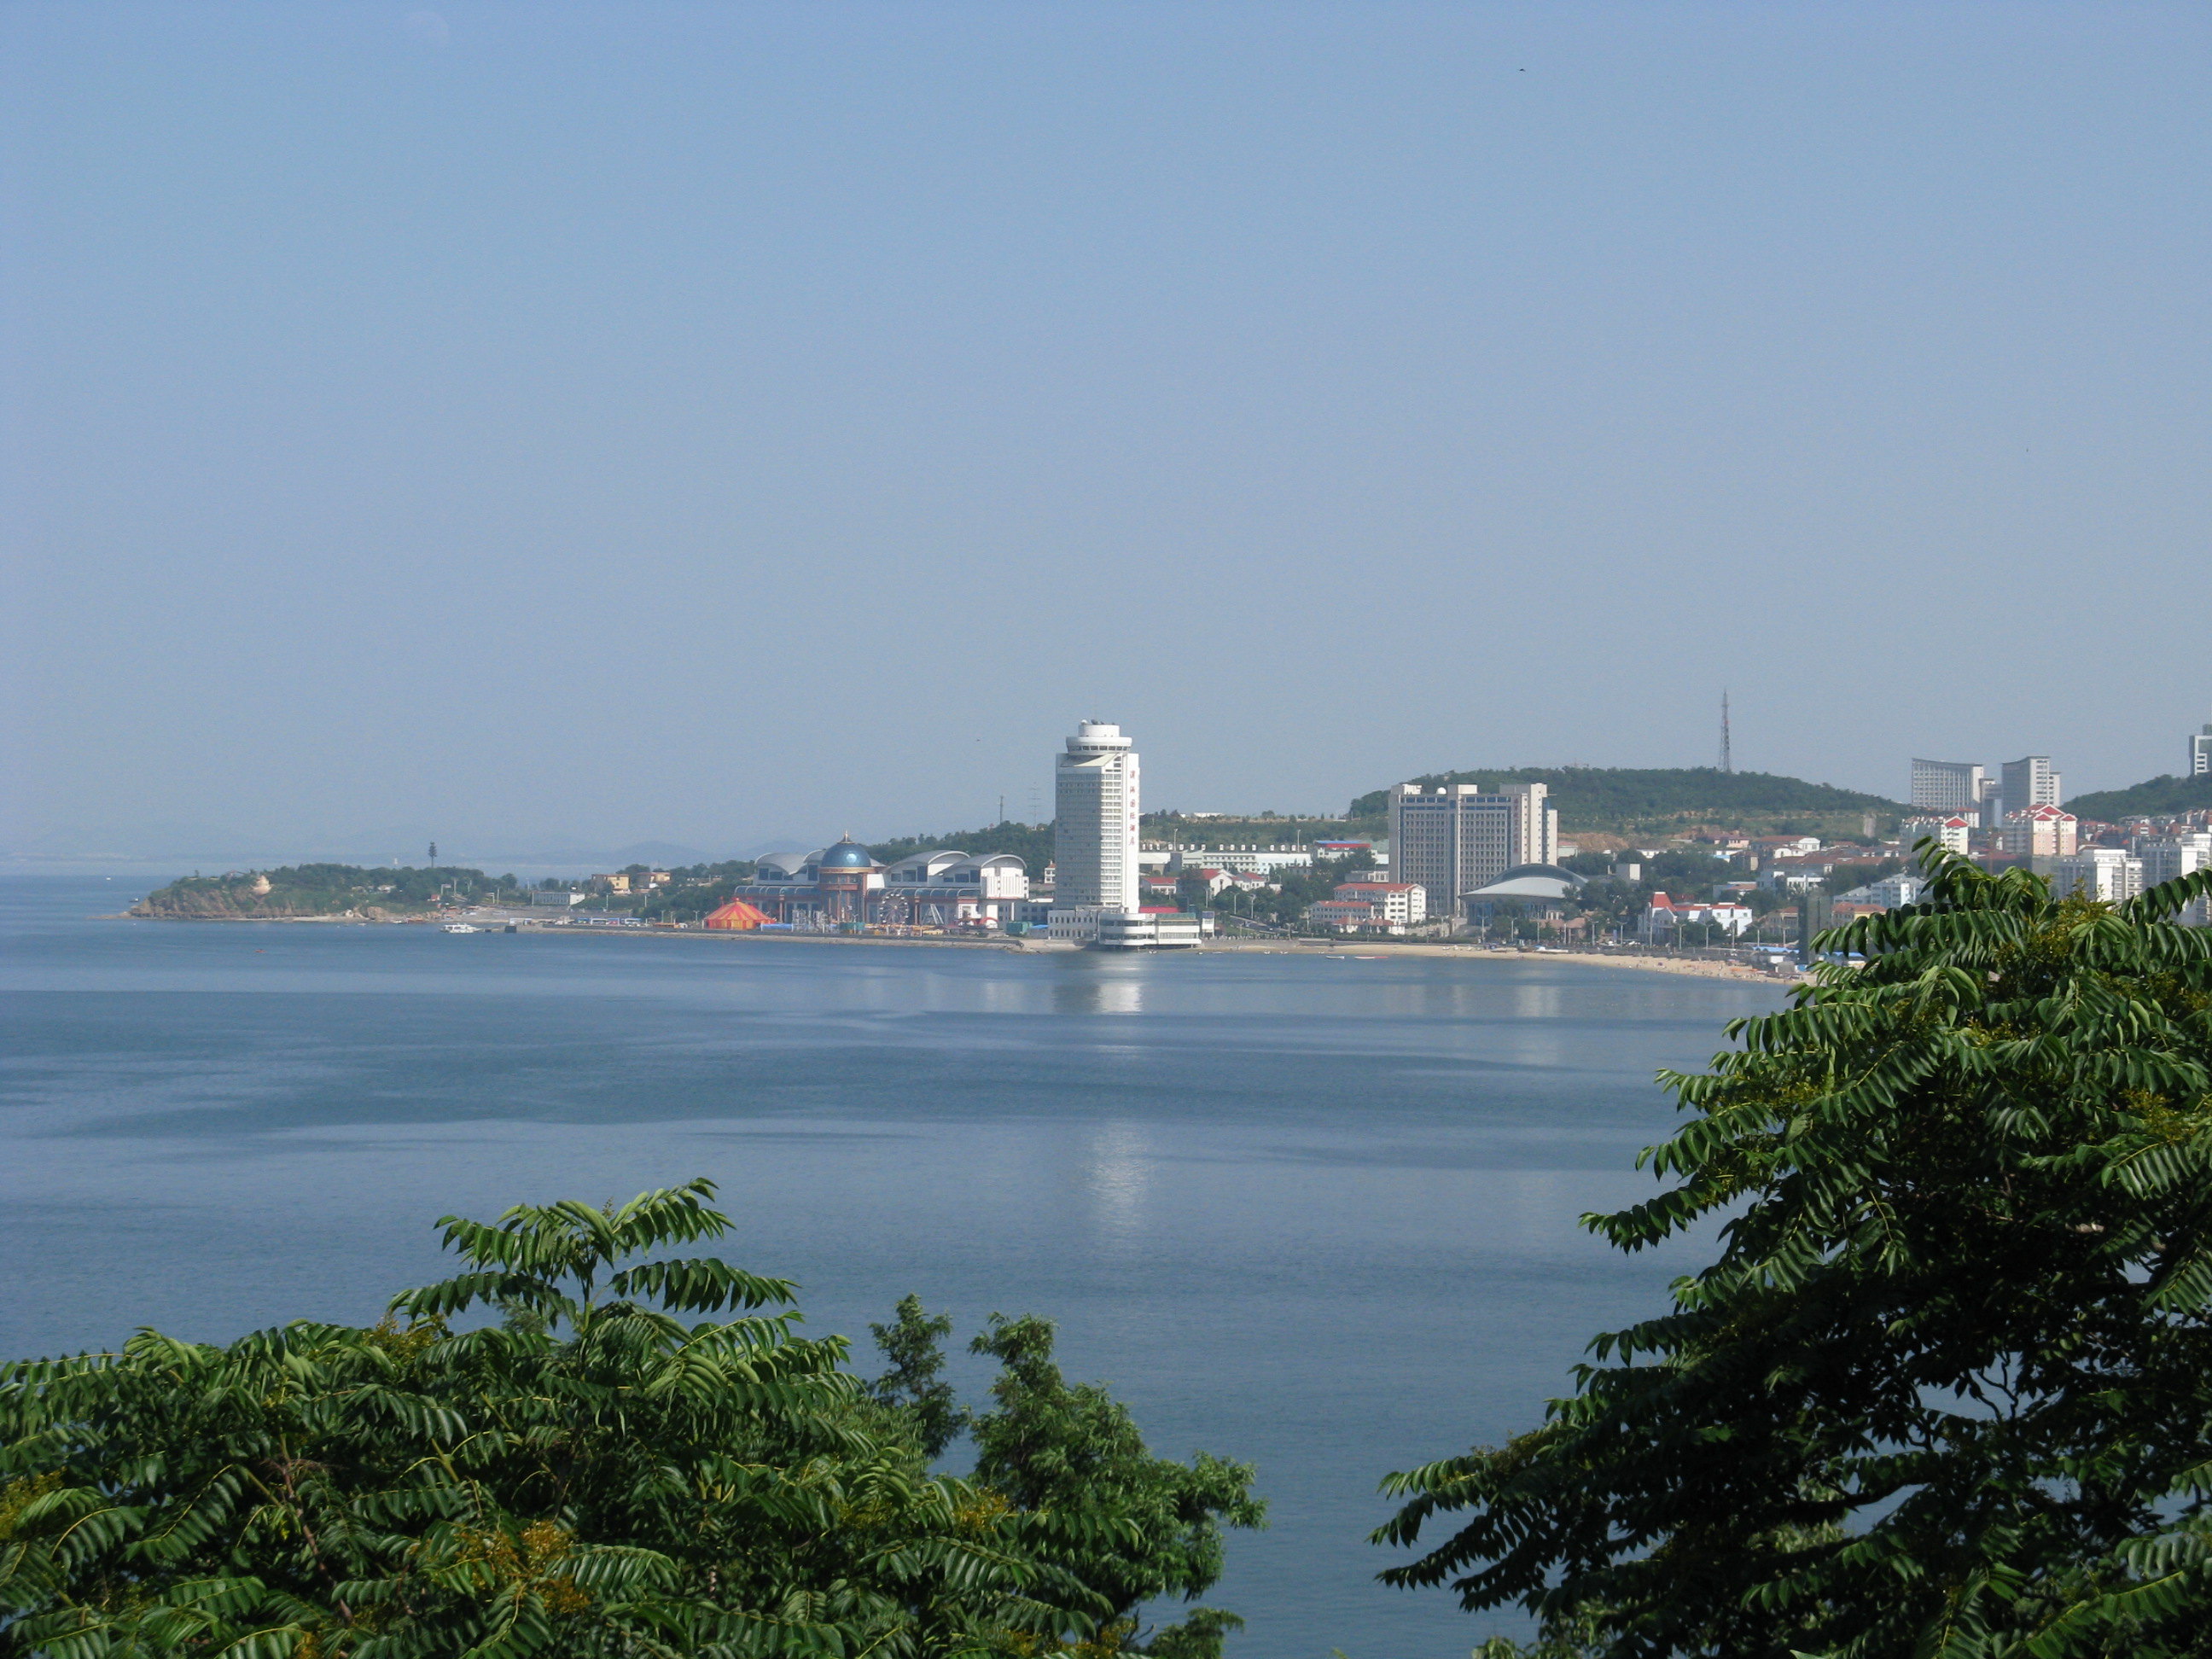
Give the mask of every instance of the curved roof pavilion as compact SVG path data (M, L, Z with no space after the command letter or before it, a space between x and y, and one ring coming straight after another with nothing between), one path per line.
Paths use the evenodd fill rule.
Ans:
M1517 899L1554 901L1571 896L1584 884L1587 878L1555 864L1534 863L1510 867L1491 883L1461 896L1468 900Z

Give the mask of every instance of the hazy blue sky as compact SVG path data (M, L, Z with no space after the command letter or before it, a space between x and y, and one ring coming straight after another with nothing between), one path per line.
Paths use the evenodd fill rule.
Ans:
M1028 805L1078 716L1121 720L1140 740L1150 805L1300 811L1447 765L1710 763L1723 684L1734 691L1737 763L1898 793L1909 757L2056 757L2072 792L2175 770L2185 732L2211 717L2212 9L2201 5L11 5L3 12L9 840L68 826L205 821L309 843L372 824L428 824L448 843L668 837L719 850L778 836L953 827Z

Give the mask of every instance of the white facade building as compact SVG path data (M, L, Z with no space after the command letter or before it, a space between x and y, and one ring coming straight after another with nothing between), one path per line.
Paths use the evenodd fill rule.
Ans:
M1691 926L1711 927L1733 939L1750 929L1755 918L1750 907L1730 900L1674 902L1664 891L1653 894L1640 931L1648 939L1675 935L1681 928Z
M1101 913L1097 917L1094 936L1089 942L1107 949L1195 948L1212 933L1211 915L1171 914L1124 915Z
M2212 722L2207 722L2199 733L2191 734L2188 739L2188 765L2184 776L2199 776L2212 773Z
M1278 845L1263 847L1256 845L1194 847L1178 849L1171 854L1167 867L1174 872L1204 867L1243 873L1267 875L1288 868L1310 868L1315 860L1312 848Z
M1941 848L1962 854L1969 853L1972 824L1962 813L1943 817L1914 817L1905 819L1900 825L1899 842L1909 853L1923 839L1934 839Z
M1427 920L1426 893L1419 884L1358 881L1337 884L1332 896L1336 902L1359 902L1368 903L1378 921L1401 926L1418 924Z
M2075 817L2055 805L2043 805L2015 812L2008 811L1998 838L2000 853L2011 857L2065 857L2075 853L2078 837L2078 823Z
M1521 865L1556 863L1559 814L1547 804L1547 788L1541 783L1516 784L1494 795L1470 784L1433 787L1407 782L1391 794L1390 872L1395 880L1423 887L1431 915L1456 919L1461 896L1487 885L1510 869Z
M1115 724L1085 720L1057 760L1055 787L1055 905L1105 915L1134 916L1142 912L1139 860L1139 762L1132 740Z
M2004 764L2002 769L2002 809L2007 818L2042 806L2058 807L2062 803L2062 779L2047 756L2031 756Z
M1981 806L1984 768L1976 763L1937 761L1914 757L1911 763L1911 805L1942 816L1978 811Z
M2139 837L2134 843L2134 852L2142 860L2145 886L2149 887L2212 866L2212 831L2193 831L2158 837Z
M2052 879L2052 893L2062 899L2079 892L2090 899L2117 903L2136 896L2144 889L2145 864L2142 859L2118 848L2090 847L2058 859Z
M1909 872L1900 872L1885 878L1850 890L1838 896L1836 902L1880 905L1887 910L1917 903L1926 890L1928 884L1923 878Z
M2186 831L2166 836L2137 838L2133 848L2142 864L2142 885L2147 889L2212 866L2212 831ZM2212 895L2194 900L2173 916L2181 925L2197 927L2212 926Z

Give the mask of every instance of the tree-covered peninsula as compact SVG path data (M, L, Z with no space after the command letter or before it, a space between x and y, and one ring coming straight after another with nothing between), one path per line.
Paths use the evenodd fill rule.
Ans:
M492 878L478 869L452 867L368 867L319 863L181 878L150 893L128 912L133 916L174 919L276 919L356 916L368 920L424 914L443 899L466 902L514 892L520 884L512 874Z

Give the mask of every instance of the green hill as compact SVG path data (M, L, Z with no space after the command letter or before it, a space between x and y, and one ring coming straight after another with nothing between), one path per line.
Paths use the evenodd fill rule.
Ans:
M2191 811L2212 809L2212 773L2187 778L2167 774L2124 789L2085 794L2068 799L2065 808L2079 817L2114 823L2141 817L2177 816Z
M132 915L159 918L273 919L357 915L366 917L417 914L428 910L442 889L461 897L481 897L517 887L512 875L493 880L474 868L369 868L334 864L312 864L269 870L181 878L149 895L130 911Z
M1430 787L1470 783L1492 791L1510 783L1541 782L1547 786L1565 830L1627 834L1680 831L1696 828L1726 829L1752 833L1843 835L1858 833L1863 816L1872 813L1885 830L1911 809L1886 798L1778 775L1721 772L1718 769L1608 769L1577 767L1490 769L1432 774L1412 781ZM1389 789L1362 795L1351 804L1350 817L1367 819L1388 813Z

